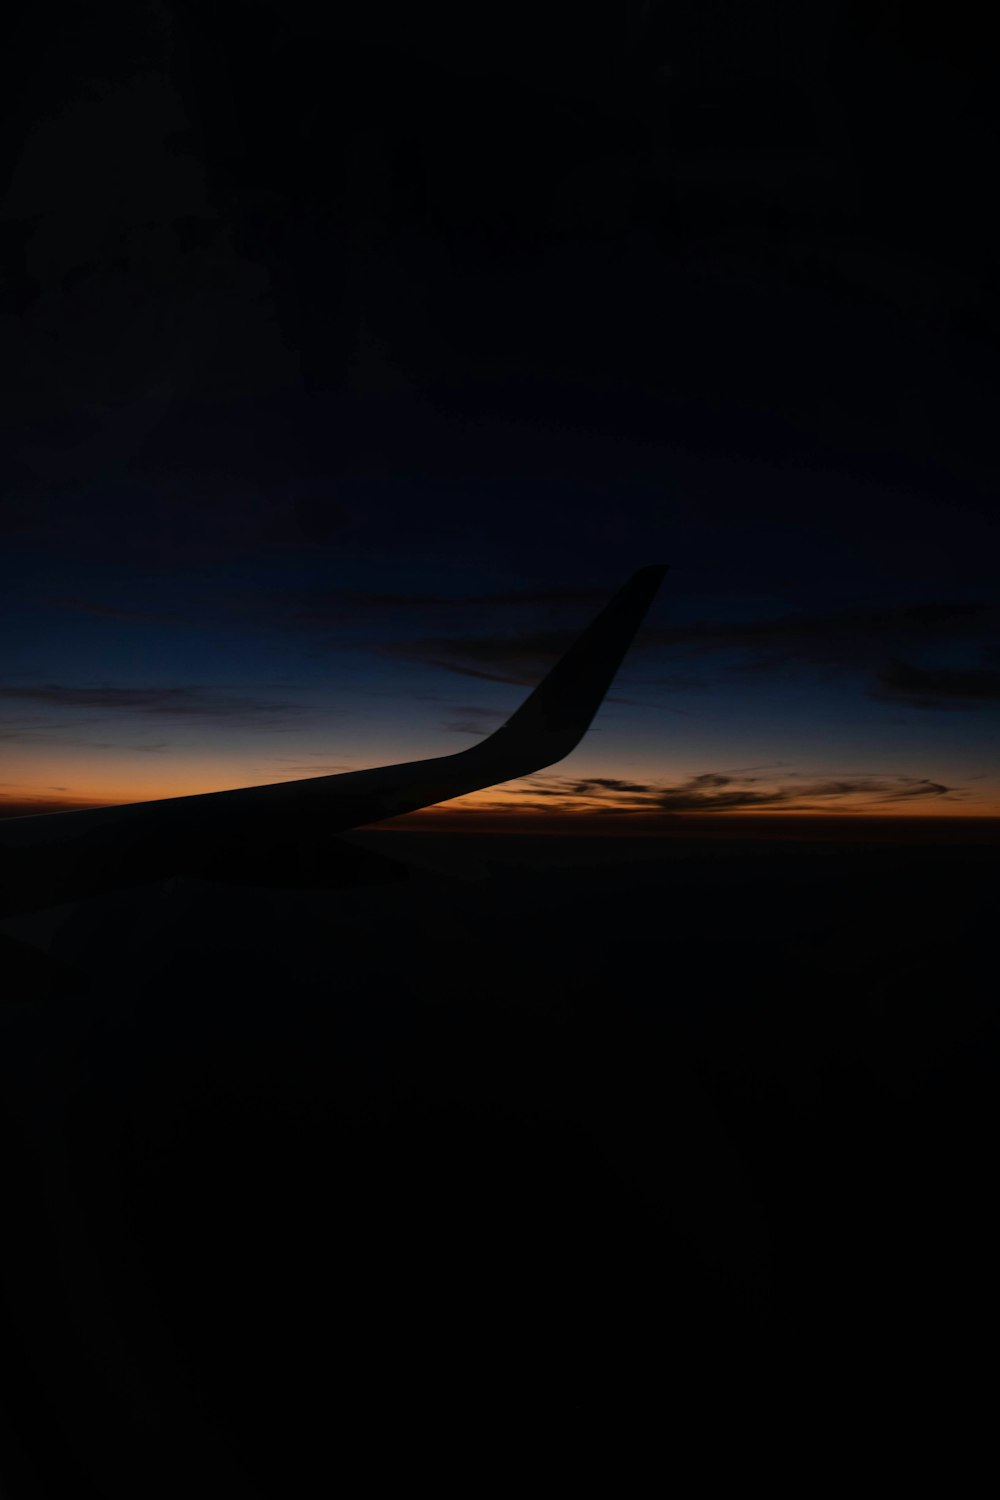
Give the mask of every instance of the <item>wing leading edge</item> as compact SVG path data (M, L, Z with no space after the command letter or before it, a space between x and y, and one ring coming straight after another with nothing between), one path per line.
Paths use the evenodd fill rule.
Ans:
M280 860L315 863L316 850L337 834L527 775L562 760L578 745L596 713L668 569L650 565L634 573L506 723L482 742L456 754L329 776L89 810L15 818L0 823L0 841L6 886L1 913L10 913L177 874L226 874Z

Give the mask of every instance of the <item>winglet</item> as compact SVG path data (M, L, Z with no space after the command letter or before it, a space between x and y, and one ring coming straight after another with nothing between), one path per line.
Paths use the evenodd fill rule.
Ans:
M622 587L506 723L476 749L502 752L505 758L523 754L533 770L564 758L580 743L601 704L668 569L665 565L651 565L638 570Z

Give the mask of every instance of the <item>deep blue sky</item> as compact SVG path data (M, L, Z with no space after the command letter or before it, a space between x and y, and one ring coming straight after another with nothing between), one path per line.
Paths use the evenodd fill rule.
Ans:
M1000 648L994 419L998 387L994 252L981 202L996 129L973 48L933 31L923 12L819 7L812 23L775 4L772 30L719 6L715 30L664 6L574 12L572 48L544 5L533 47L500 46L485 62L443 8L325 31L308 7L241 9L161 3L109 12L85 31L69 12L23 13L2 224L7 281L3 317L3 793L9 810L203 790L450 751L492 728L634 567L663 560L673 568L643 636L585 746L548 776L485 800L571 808L1000 811Z

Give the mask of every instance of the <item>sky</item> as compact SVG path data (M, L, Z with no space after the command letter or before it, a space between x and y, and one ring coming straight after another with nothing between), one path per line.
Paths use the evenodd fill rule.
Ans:
M0 220L4 410L0 419L0 806L6 816L215 790L451 753L496 728L615 589L640 565L666 562L672 571L589 736L560 766L443 808L451 825L663 828L683 813L1000 816L1000 615L995 428L1000 328L988 186L997 122L970 11L942 26L924 6L673 6L513 7L485 50L444 4L354 15L303 5L156 3L20 9L5 62L8 112Z

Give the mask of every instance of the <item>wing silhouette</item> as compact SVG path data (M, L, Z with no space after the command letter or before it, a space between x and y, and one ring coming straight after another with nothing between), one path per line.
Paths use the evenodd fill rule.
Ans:
M264 884L321 883L333 860L338 834L535 772L563 759L579 744L600 705L667 569L650 565L634 573L506 723L481 743L455 754L328 776L88 810L14 818L0 824L5 889L0 916L180 874Z

